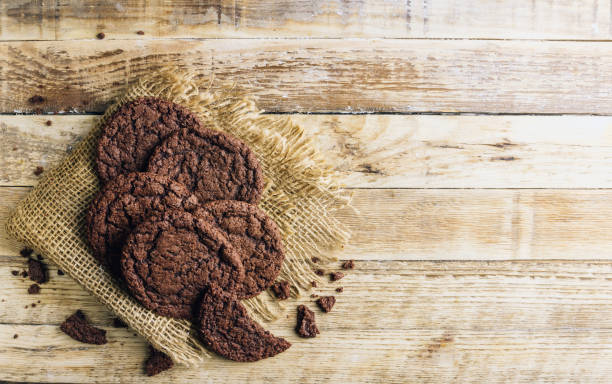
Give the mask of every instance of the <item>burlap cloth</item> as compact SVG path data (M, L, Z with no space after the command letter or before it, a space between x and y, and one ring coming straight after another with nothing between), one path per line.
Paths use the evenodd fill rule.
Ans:
M30 194L17 207L7 222L7 232L27 246L48 257L155 347L169 355L175 362L192 365L209 355L188 321L171 319L157 315L141 306L130 297L93 258L86 241L84 220L89 204L99 188L98 180L94 167L94 150L102 124L121 104L142 96L155 96L183 105L198 114L204 123L213 128L227 132L243 140L253 149L262 165L266 186L260 206L276 221L282 231L286 255L279 279L289 280L293 286L292 297L286 304L275 300L266 292L244 302L252 316L261 321L274 320L303 290L308 290L312 280L325 284L313 271L321 266L313 264L310 258L318 257L323 264L335 260L335 251L342 249L348 239L348 233L334 217L334 211L348 205L348 195L334 184L334 176L310 140L305 138L303 130L284 117L262 115L253 100L246 94L230 86L211 87L212 80L196 80L172 70L166 70L142 79L132 86L111 106L93 129L56 168L47 172Z

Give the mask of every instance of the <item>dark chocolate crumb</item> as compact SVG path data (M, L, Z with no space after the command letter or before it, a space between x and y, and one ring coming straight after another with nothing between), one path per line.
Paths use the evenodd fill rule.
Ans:
M40 286L37 284L32 284L28 289L28 293L31 294L38 294L40 291Z
M17 147L13 147L12 149L13 151L17 151L19 149Z
M323 269L317 269L315 272L317 275L322 276L326 273L325 272Z
M342 293L343 291L343 287L337 287L335 291L339 293Z
M15 270L12 270L11 273L13 276L17 276L19 275L19 271Z
M44 168L42 166L38 166L34 169L33 173L35 176L39 176L44 172Z
M33 250L28 248L24 248L20 251L20 255L23 257L29 258L33 252Z
M312 287L317 287L317 285L318 285L316 281L312 281L311 284Z
M40 255L37 255L37 259L40 261L44 260L42 259L44 258Z
M157 350L150 346L150 354L149 358L145 361L145 371L148 376L153 376L158 374L173 367L174 363L166 354Z
M342 263L342 268L346 270L349 269L353 269L354 267L354 261L352 260L347 260Z
M127 328L128 326L119 318L114 318L113 321L113 327L118 328Z
M24 308L27 309L28 309L28 305L25 305Z
M304 337L314 337L320 333L316 325L314 312L313 312L303 305L299 305L297 308L298 313L297 316L297 323L295 329L299 336Z
M48 126L51 126L52 125L52 121L50 120L48 120L44 123Z
M26 277L28 277L28 273L26 271L22 271L21 274L21 276L25 278Z
M37 304L36 303L32 303L30 306L33 308L35 308Z
M318 296L318 295L313 293L313 294L310 295L311 298L317 298Z
M105 38L105 34L102 32L101 32L97 34L96 37L97 39L101 39L100 40Z
M330 272L330 277L331 281L337 281L343 278L344 276L345 275L341 272L332 272L331 274Z
M38 300L37 303L41 303L41 300Z
M321 309L325 312L330 312L334 305L336 301L335 297L333 296L326 296L319 298L317 301L317 303Z
M290 284L286 281L278 281L280 282L275 282L271 287L272 290L277 298L281 300L284 300L288 298L290 294Z
M143 35L146 33L144 31L140 30L135 33L139 35Z
M65 274L62 270L58 269L57 272L57 274L61 276Z
M34 281L40 284L44 283L48 281L48 276L45 265L41 262L33 259L28 259L28 271L30 280Z
M313 263L317 263L321 260L317 257L312 257L311 260Z
M17 339L18 338L18 334L14 334L13 337L13 339Z
M45 98L39 95L35 95L28 99L28 101L29 103L34 104L40 104L45 102Z
M84 314L81 310L77 310L74 314L69 317L60 325L60 329L70 337L76 340L84 343L101 345L107 343L106 336L106 331L92 326L88 322Z

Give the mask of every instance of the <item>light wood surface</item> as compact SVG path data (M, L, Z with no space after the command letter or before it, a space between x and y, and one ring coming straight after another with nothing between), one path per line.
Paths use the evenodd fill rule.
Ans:
M607 0L578 1L442 0L257 1L73 0L45 1L13 0L0 2L0 298L0 381L34 382L395 383L419 382L436 383L608 383L612 374L612 247L610 240L612 220L612 109L611 2ZM196 368L178 367L151 379L141 374L147 344L129 330L112 328L113 315L66 275L59 276L54 264L39 296L26 294L31 281L11 274L26 267L18 243L8 238L3 227L9 212L37 182L35 167L52 168L84 135L115 95L140 75L170 63L207 78L213 72L217 81L234 80L257 95L261 106L271 113L290 113L290 119L303 126L354 193L354 209L338 213L354 234L340 259L355 259L357 268L337 283L345 291L319 290L318 294L336 294L338 301L332 313L323 314L308 296L302 299L315 311L322 334L311 340L298 339L293 331L295 311L265 327L291 341L294 347L277 357L253 364L238 364L215 358ZM77 343L59 331L58 324L80 307L95 325L108 329L109 344L100 347ZM27 101L36 94L47 99L39 105Z

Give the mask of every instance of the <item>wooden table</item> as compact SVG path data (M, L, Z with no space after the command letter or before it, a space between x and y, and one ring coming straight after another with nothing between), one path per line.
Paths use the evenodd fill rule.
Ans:
M54 382L167 382L262 383L551 382L610 383L612 375L612 84L612 1L413 0L283 1L204 1L67 0L5 0L0 6L0 380ZM10 274L25 267L19 244L7 238L3 224L11 208L36 184L35 166L53 167L87 131L116 94L137 77L170 62L207 77L213 71L217 80L238 80L258 96L260 105L271 113L285 113L306 128L354 192L354 205L360 213L342 212L342 219L354 233L342 259L357 259L357 269L342 281L345 288L332 314L317 313L322 333L317 339L303 341L293 335L294 313L266 327L294 342L293 348L278 357L250 365L214 359L195 369L177 368L149 380L141 374L147 344L129 330L111 327L112 315L67 276L59 276L51 265L51 280L37 297L26 294L30 281ZM109 343L103 347L80 344L62 334L57 325L78 307L85 310L95 324L108 330ZM28 101L35 94L46 99L39 105Z

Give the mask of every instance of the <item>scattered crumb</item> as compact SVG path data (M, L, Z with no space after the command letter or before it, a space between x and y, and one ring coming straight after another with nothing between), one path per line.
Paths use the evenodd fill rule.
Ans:
M118 328L127 328L128 326L119 318L114 318L113 321L113 327Z
M13 339L17 339L18 338L18 334L14 334L13 337Z
M41 300L38 300L37 303L41 303Z
M22 271L21 274L21 276L25 278L26 277L28 277L28 273L26 271Z
M145 371L148 376L153 376L158 374L173 367L174 363L166 354L157 350L150 346L150 354L149 358L145 362Z
M140 30L135 33L139 35L143 35L146 33L144 31Z
M105 38L105 34L102 32L101 32L97 34L96 37L97 39L101 39L100 40Z
M315 272L317 275L322 276L326 273L325 272L323 269L317 269Z
M337 281L343 278L344 276L345 275L341 272L332 272L331 274L330 272L330 277L331 281Z
M311 284L312 287L317 287L317 282L316 281L312 281Z
M278 281L280 282L275 282L271 287L272 290L277 298L281 300L284 300L288 298L290 294L290 286L289 282L285 281Z
M48 126L51 126L52 125L52 121L50 120L48 120L44 123Z
M342 263L342 268L346 270L349 269L353 269L354 267L354 261L352 260L348 260Z
M37 255L37 259L40 261L44 260L42 259L44 258L40 255Z
M57 274L61 276L65 274L62 270L58 269L57 272Z
M333 296L326 296L319 298L317 301L317 303L322 310L327 313L330 312L334 305L336 301L335 297Z
M29 305L33 308L35 308L37 304L35 303L33 303Z
M339 287L335 289L336 292L341 293L343 292L343 287Z
M295 329L299 336L304 337L314 337L320 333L316 325L314 312L313 312L303 305L299 305L297 308L298 313L297 316L297 323Z
M35 95L28 99L28 101L29 103L34 104L40 104L45 102L45 98L39 95Z
M33 173L35 176L39 176L44 172L44 168L42 166L38 166L34 169Z
M318 296L318 295L313 293L313 294L310 295L311 298L317 298Z
M28 289L28 293L31 294L38 294L40 291L40 286L37 284L32 284Z
M19 149L17 147L13 147L12 149L13 151L17 151Z
M20 251L20 255L23 257L29 258L33 252L33 250L28 248L24 248Z
M70 337L76 340L84 343L101 345L107 343L106 336L106 331L92 326L88 322L84 314L81 310L77 310L74 314L69 317L60 325L60 329Z
M27 309L28 309L28 305L25 305L24 308Z
M28 259L28 271L30 280L34 281L40 284L44 283L48 281L48 276L45 265L41 262L37 260L33 259Z
M13 276L17 276L19 275L19 271L15 270L12 270L11 273Z
M321 260L317 257L312 257L311 260L313 263L317 263Z

